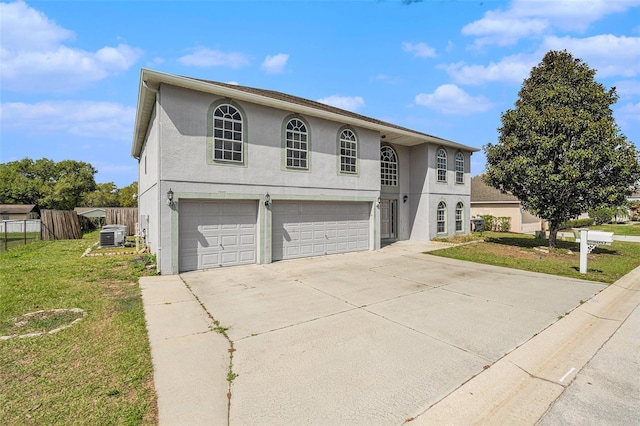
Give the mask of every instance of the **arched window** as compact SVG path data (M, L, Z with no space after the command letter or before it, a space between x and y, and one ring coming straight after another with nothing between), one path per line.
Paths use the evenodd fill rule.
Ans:
M447 182L447 156L446 152L443 148L439 148L437 152L437 182Z
M398 179L397 176L398 172L397 157L395 151L389 146L382 146L380 151L381 171L381 185L388 186L397 186Z
M463 152L457 152L455 158L455 167L456 183L459 184L463 184L464 182L464 157L462 153Z
M446 204L442 201L438 204L437 209L436 219L437 223L437 233L445 233L446 231Z
M214 121L213 125L214 133L214 153L213 151L214 160L218 160L243 163L243 119L241 113L233 106L229 104L220 104L214 111L213 115Z
M343 173L357 173L357 136L351 129L345 129L341 131L339 140L340 146L340 171Z
M287 122L285 133L286 155L286 166L289 168L304 169L308 169L308 152L309 144L307 127L303 121L297 118L293 118Z
M456 232L462 232L464 231L463 220L464 209L463 204L462 202L458 202L456 205L455 214L455 228Z

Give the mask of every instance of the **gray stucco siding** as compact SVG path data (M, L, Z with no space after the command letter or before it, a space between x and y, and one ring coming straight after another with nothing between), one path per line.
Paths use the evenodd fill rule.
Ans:
M310 127L312 152L309 173L292 175L290 171L282 168L282 123L292 112L244 102L236 102L244 111L243 124L246 128L246 159L244 167L232 166L223 162L207 162L207 113L212 103L221 100L217 97L171 86L162 86L162 114L167 118L162 120L162 157L171 161L163 161L162 177L167 180L195 182L209 181L221 184L239 184L282 186L297 186L307 188L345 188L369 190L379 190L379 133L365 129L355 128L359 138L359 175L338 175L337 162L336 136L342 124L304 116Z

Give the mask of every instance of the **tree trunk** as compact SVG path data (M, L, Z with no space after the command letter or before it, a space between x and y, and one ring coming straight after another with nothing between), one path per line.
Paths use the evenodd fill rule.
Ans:
M558 231L558 225L550 223L549 230L549 238L548 240L549 244L549 248L556 248L557 235Z

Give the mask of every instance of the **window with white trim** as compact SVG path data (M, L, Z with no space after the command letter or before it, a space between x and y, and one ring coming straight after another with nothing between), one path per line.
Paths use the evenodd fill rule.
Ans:
M308 157L309 137L306 125L301 119L293 118L287 122L285 133L286 153L286 166L289 168L304 169L308 169Z
M457 152L455 158L455 167L456 183L459 184L463 184L464 182L464 157L462 153L463 152Z
M381 165L381 185L388 186L397 186L398 178L397 179L398 170L397 157L395 151L389 146L382 146L381 149L380 159Z
M354 132L348 128L341 131L340 138L340 171L343 173L357 173L357 138Z
M464 210L463 203L459 201L456 205L455 214L455 228L456 232L463 232L464 229L463 224L463 216Z
M436 215L437 227L437 233L445 233L446 231L446 204L442 201L438 204L437 209Z
M239 163L243 163L243 119L241 113L233 106L229 104L220 104L214 111L213 115L214 121L213 125L214 135L214 145L213 156L214 160L226 161Z
M443 148L439 148L437 152L437 182L447 182L447 156L446 152Z

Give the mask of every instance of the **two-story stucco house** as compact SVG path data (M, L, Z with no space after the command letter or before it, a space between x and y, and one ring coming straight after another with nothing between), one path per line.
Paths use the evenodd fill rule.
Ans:
M380 248L381 242L412 239L426 242L434 237L469 232L470 186L470 155L477 149L316 102L277 92L184 77L143 69L141 73L132 154L139 161L139 225L152 252L157 253L158 267L162 274L250 263L267 263L278 260Z

